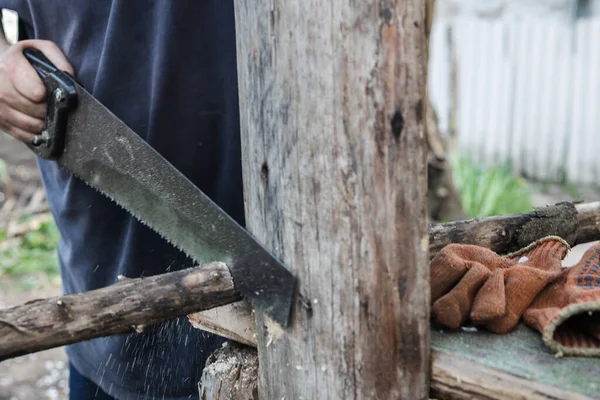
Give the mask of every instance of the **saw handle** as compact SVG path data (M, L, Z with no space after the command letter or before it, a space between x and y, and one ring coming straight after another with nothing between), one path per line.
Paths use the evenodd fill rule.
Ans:
M27 144L30 149L36 154L42 158L52 160L58 159L62 153L64 146L65 135L69 111L75 108L77 104L77 92L75 84L72 77L67 73L58 69L52 63L40 50L33 48L26 48L22 51L24 55L32 65L44 83L47 92L46 96L47 110L45 120L45 126L40 135L35 136L32 142Z

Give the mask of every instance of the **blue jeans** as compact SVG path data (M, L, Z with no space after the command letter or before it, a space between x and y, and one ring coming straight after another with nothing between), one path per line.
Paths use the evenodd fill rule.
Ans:
M94 383L82 375L75 369L71 363L69 363L69 400L116 400L107 394Z

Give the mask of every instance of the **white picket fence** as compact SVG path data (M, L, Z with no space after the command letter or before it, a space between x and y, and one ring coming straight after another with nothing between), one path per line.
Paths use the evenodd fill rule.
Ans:
M564 177L571 183L600 184L600 17L570 21L534 18L489 19L467 16L436 21L432 33L430 70L429 75L432 100L439 116L441 130L447 134L451 111L456 109L458 143L461 149L481 163L511 162L515 171L534 179L549 181L557 181ZM457 60L456 105L452 105L451 71L450 56L453 52ZM448 35L452 35L453 46L449 44Z

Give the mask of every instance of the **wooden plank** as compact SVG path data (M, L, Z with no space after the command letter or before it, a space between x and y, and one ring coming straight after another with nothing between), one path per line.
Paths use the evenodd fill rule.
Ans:
M146 326L183 316L193 312L224 305L239 300L239 295L235 292L232 278L227 266L219 261L207 265L145 278L126 279L107 287L82 293L31 301L24 304L0 310L0 361L14 357L60 346L104 336L141 331Z
M534 381L481 365L479 363L467 360L458 355L445 353L433 350L432 359L432 373L431 400L443 399L464 400L478 399L483 400L512 400L516 399L529 400L579 400L590 399L590 397L558 388L550 385Z
M514 384L515 380L503 374L509 374L524 381L523 396L518 398L530 399L526 395L537 388L546 388L540 392L549 398L567 399L587 397L596 398L600 392L600 359L579 357L556 357L543 342L540 334L521 323L513 332L505 335L499 335L480 330L451 331L432 327L431 334L431 347L437 352L464 359L476 364L473 368L469 368L460 375L460 379L467 380L471 371L478 366L505 373L499 375L486 373L483 378L493 391L499 390L499 395L511 392L509 386ZM462 367L457 364L455 370L457 375Z
M236 0L236 13L246 216L247 226L253 234L293 269L299 280L299 299L290 328L284 331L258 316L256 321L260 367L260 395L266 399L361 398L427 398L430 365L426 205L426 152L423 127L425 84L424 2L420 0L380 1L349 1L259 2L252 0Z

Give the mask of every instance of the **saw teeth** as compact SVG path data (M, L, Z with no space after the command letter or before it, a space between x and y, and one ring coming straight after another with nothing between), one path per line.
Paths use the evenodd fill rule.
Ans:
M142 219L132 211L128 209L114 198L101 190L97 187L88 182L80 176L75 172L65 168L66 170L85 184L104 196L110 200L115 204L125 211L131 215L138 221L145 226L146 226L161 237L164 240L172 246L183 253L188 257L194 261L195 263L200 264L199 260L190 254L181 247L174 243L160 232L156 230L152 224Z

